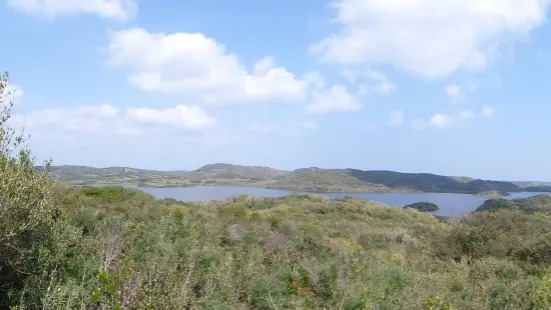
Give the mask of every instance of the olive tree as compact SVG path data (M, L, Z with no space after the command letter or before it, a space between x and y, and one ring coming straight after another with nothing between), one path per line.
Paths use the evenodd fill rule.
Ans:
M55 184L48 176L49 162L44 164L40 170L36 170L30 150L25 145L26 137L10 126L12 117L13 100L15 89L10 83L9 74L0 74L0 309L14 303L13 297L21 293L29 278L40 278L40 274L46 270L45 264L49 264L52 260L53 241L55 237L55 218L57 211L54 198Z

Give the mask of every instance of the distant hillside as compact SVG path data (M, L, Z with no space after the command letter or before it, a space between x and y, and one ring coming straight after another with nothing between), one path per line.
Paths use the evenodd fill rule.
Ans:
M383 184L379 184L371 182L367 182L360 179L351 174L349 170L335 169L305 168L298 169L267 185L268 188L305 191L314 192L379 192L377 193L404 191L412 191L408 189L392 188Z
M480 207L476 209L476 212L489 211L495 211L503 209L517 209L522 211L528 214L532 214L538 212L544 212L548 213L551 212L551 195L538 195L532 197L510 200L505 199L501 198L491 199L484 202Z
M501 193L524 191L538 191L551 192L551 187L521 187L511 182L481 180L464 177L451 177L425 173L403 173L391 171L365 171L354 169L337 169L305 168L289 171L280 170L268 167L235 165L223 163L217 163L204 166L196 170L190 171L161 171L138 169L123 167L96 168L84 166L52 166L52 174L55 179L61 182L80 185L93 184L130 184L151 187L178 187L214 185L239 186L249 186L296 191L319 192L368 192L377 193L400 192L430 192L475 194L483 192L496 191Z
M467 183L475 180L475 179L468 177L462 177L454 176L450 176L450 178L456 181L463 183Z
M491 190L489 191L485 191L474 194L479 197L492 198L494 198L506 196L510 196L511 195L507 192L503 192L495 190Z
M543 186L547 187L551 187L551 182L545 182L531 181L525 182L527 181L513 181L513 183L523 188L536 187Z
M85 166L63 165L65 166L53 166L51 172L54 178L59 181L74 184L99 184L135 184L152 180L163 179L181 179L187 171L159 171L119 167L97 168ZM37 169L43 168L38 166Z
M388 187L393 188L410 189L415 191L426 192L466 193L476 193L484 191L495 190L506 192L510 192L519 191L519 187L510 182L495 181L475 180L468 182L460 182L451 177L437 175L425 173L402 173L390 171L366 171L349 169L350 174L355 177L365 182L378 184L382 184Z
M220 163L214 164L206 165L194 171L190 172L186 175L187 178L200 180L209 178L228 179L233 179L237 178L253 180L270 180L279 178L289 174L290 172L267 167L255 166L244 166Z

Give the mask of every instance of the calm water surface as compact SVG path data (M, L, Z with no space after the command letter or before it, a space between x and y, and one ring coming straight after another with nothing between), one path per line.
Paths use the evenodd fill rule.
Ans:
M434 203L441 209L434 214L444 216L456 216L466 212L472 211L479 207L487 198L478 197L473 195L463 194L435 193L387 193L383 194L365 193L318 193L329 198L356 197L379 202L390 205L401 207L413 203L422 201ZM229 198L241 195L245 195L265 197L278 197L287 196L293 192L281 190L275 190L251 187L217 186L204 186L202 187L174 188L155 188L139 187L137 188L153 195L158 199L169 198L184 201L216 200ZM548 194L550 193L520 192L503 198L509 199L522 198L528 197L540 194Z

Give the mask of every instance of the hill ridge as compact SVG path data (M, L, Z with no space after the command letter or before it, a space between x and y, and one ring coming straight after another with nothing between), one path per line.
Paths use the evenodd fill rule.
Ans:
M153 187L184 187L206 185L228 185L251 186L294 191L317 192L367 192L378 193L401 192L430 192L475 194L490 191L508 192L531 191L551 191L551 187L546 186L528 187L524 188L512 182L475 179L464 177L454 177L439 175L431 173L410 173L387 170L362 170L350 168L342 169L329 169L316 167L300 168L290 171L261 166L234 165L227 163L215 163L202 166L196 170L186 171L164 171L140 169L127 167L113 167L99 168L75 165L52 166L52 174L58 181L77 185L96 184L128 184Z

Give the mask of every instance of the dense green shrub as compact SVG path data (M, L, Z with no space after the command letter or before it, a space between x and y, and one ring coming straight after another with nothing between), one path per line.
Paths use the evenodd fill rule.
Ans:
M4 307L10 303L8 296L12 294L17 296L33 286L33 291L26 291L34 298L41 298L41 285L32 282L39 282L43 277L48 275L56 263L56 247L61 245L56 243L62 235L61 227L56 227L55 223L60 214L55 201L56 186L48 176L49 163L45 163L43 171L37 171L29 149L24 146L25 138L17 132L9 124L13 102L4 102L8 96L6 86L9 82L8 75L0 76L0 208L0 307Z
M482 259L488 257L497 257L501 258L515 255L515 251L523 245L527 239L538 233L541 230L531 222L528 216L513 210L501 210L494 212L487 212L477 213L451 221L447 228L432 239L432 246L435 255L442 259L452 259L458 262L465 261L469 264L478 259Z

